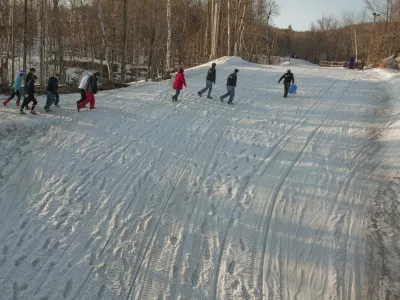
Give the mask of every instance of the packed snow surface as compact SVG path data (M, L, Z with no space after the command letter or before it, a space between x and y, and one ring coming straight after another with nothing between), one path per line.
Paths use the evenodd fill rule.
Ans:
M217 81L212 94L215 99L199 98L196 92L204 86L208 64L185 71L188 88L183 90L177 103L171 102L171 82L133 84L128 88L96 94L96 110L77 112L75 102L80 95L61 96L60 106L48 114L43 111L45 99L39 96L39 116L19 115L14 100L0 111L0 298L17 300L84 299L337 299L367 299L369 274L367 266L367 213L380 183L375 175L379 164L375 159L380 150L381 122L376 120L388 91L378 72L320 68L316 66L291 65L298 88L298 93L283 99L283 85L276 83L288 66L262 66L227 57L217 60ZM235 68L239 69L235 105L230 106L218 99L225 91L226 78Z

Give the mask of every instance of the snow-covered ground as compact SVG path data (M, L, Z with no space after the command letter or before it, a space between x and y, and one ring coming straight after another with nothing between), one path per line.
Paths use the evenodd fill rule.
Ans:
M0 298L5 299L332 299L376 299L371 282L382 282L369 260L376 249L374 232L368 229L380 191L388 181L385 175L398 176L398 153L388 154L385 145L395 147L399 135L386 134L395 130L398 107L389 105L395 97L394 85L397 74L383 80L380 72L321 68L310 65L290 65L298 87L298 94L282 99L283 87L276 82L288 66L271 67L247 63L237 58L217 59L217 83L213 91L214 100L198 97L197 92L203 86L208 65L185 71L188 88L183 90L178 103L171 103L171 82L143 83L97 95L96 110L77 112L74 106L80 95L62 96L59 108L48 114L19 116L14 101L0 111ZM240 69L235 105L230 106L217 100L225 91L226 77L236 68ZM381 195L395 199L394 193L382 190ZM43 113L44 98L39 98L39 110ZM400 191L397 186L391 186L394 192ZM386 215L380 215L383 225Z
M379 162L379 166L375 172L377 178L380 182L368 214L369 218L369 233L367 236L367 255L368 267L371 271L370 290L370 299L400 299L400 182L400 155L399 151L400 145L400 75L398 71L390 70L376 72L383 81L382 84L387 87L387 91L381 99L381 103L378 109L374 110L375 118L375 125L371 128L380 142L380 147L375 160Z

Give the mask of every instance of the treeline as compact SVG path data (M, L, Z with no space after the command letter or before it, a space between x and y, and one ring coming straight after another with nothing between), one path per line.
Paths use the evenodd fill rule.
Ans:
M274 0L214 0L210 1L196 0L63 0L0 0L1 7L6 9L0 10L0 48L2 68L2 81L9 81L14 75L16 68L28 68L34 64L40 70L39 78L45 78L51 73L60 72L63 80L66 65L86 63L89 57L92 63L104 66L100 68L103 77L122 80L140 77L141 68L145 67L148 80L161 76L166 76L171 69L179 65L188 67L205 62L214 57L234 54L247 58L266 51L266 29L269 18L277 14L277 6Z
M341 21L330 18L321 18L306 32L296 32L289 26L285 31L270 26L271 21L280 12L276 0L89 0L0 0L0 48L1 82L11 82L18 69L37 68L40 81L55 73L61 73L61 83L66 77L66 67L80 67L100 70L102 76L114 80L126 81L141 78L154 79L168 76L169 72L178 66L189 67L206 62L213 58L228 55L236 55L250 61L260 61L259 57L264 57L266 63L274 63L273 56L283 56L294 52L301 58L316 62L322 59L329 60L347 60L350 55L354 55L356 37L359 56L366 60L376 61L392 53L399 45L398 24L393 17L384 22L380 19L373 22L368 17L361 21L348 16Z
M358 20L350 15L346 15L342 20L331 17L325 17L320 19L315 23L310 26L310 30L306 32L296 32L292 30L290 26L285 30L274 29L274 34L277 38L277 48L282 53L294 53L303 59L316 63L321 60L336 61L348 61L350 56L357 56L358 59L373 64L378 65L383 59L400 51L400 20L396 18L387 21L379 19L373 22L371 17L367 18L373 14L368 14L360 20Z

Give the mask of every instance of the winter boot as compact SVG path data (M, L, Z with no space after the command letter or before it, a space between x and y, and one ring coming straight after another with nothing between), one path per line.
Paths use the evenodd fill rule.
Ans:
M46 107L44 107L45 111L47 112L51 112L50 108Z
M208 99L214 99L210 96L207 96Z
M31 109L30 114L34 115L38 115L37 114L33 109L32 111Z
M27 114L22 110L21 111L20 109L19 114Z
M16 106L20 106L20 101L18 99L16 102Z
M10 103L10 99L6 99L3 103L4 106L6 106L9 101Z
M198 94L200 98L202 95L199 91Z
M222 95L220 98L221 103L222 102L224 102L223 99Z

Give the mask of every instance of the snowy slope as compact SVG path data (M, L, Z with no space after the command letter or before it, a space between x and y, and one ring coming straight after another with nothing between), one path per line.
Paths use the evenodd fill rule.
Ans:
M368 299L368 271L366 267L366 214L379 183L375 175L378 165L373 159L380 147L374 125L385 87L376 74L338 69L324 69L314 66L292 66L299 92L286 99L282 98L283 87L276 82L287 68L250 64L239 59L225 57L217 61L217 84L213 90L214 100L197 97L197 91L203 86L208 64L186 71L187 89L182 90L179 103L171 103L171 82L147 83L97 95L96 110L76 112L75 105L78 95L61 97L62 108L35 117L18 115L13 102L0 110L0 291L1 299L147 299ZM237 94L233 108L216 99L225 92L225 79L235 68L239 68ZM41 111L44 101L42 97L39 104Z

